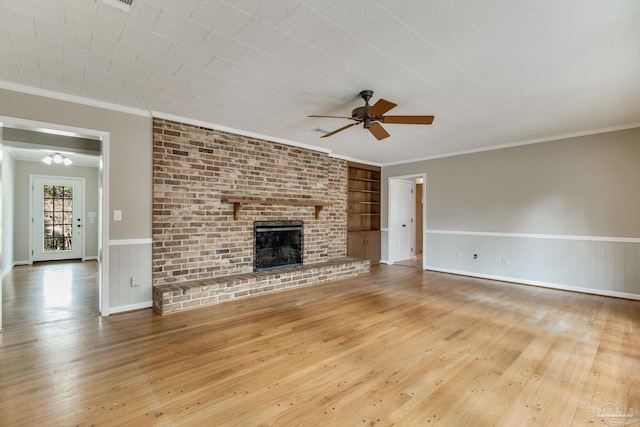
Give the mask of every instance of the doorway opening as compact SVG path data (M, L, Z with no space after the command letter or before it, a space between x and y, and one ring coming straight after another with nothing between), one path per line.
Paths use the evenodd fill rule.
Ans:
M42 247L42 253L57 254L50 260L61 259L97 260L97 303L92 309L105 317L109 314L108 297L108 275L109 271L108 248L108 202L109 198L108 177L109 155L109 132L11 117L0 116L1 143L7 153L11 153L15 162L15 153L20 152L21 160L32 161L42 165L42 158L54 151L63 152L66 157L85 159L91 158L94 163L94 181L95 189L91 193L95 200L95 207L89 212L82 208L79 213L71 211L71 218L66 218L69 214L64 204L68 204L68 184L53 183L54 187L50 188L52 209L42 208L38 221L43 231L42 241L35 245L31 227L25 227L23 241L18 233L12 240L10 236L0 236L4 247L10 246L13 253L14 241L29 247L28 257L14 258L2 266L4 275L14 267L23 264L31 265L33 261L49 261L49 258L41 259L35 254L35 247ZM82 251L86 248L86 234L83 229L89 221L97 229L94 233L95 256L85 257ZM30 206L28 212L15 214L28 216L29 222L37 223L30 190L26 184L15 189L15 194L24 194ZM13 215L2 215L2 228L12 227L19 220ZM81 140L93 141L96 145L92 151L76 144ZM15 175L3 174L2 180L16 187ZM14 137L19 134L27 134L32 136L21 139ZM66 250L79 248L81 252L70 254ZM47 203L44 193L48 190L43 186L42 202ZM65 144L64 139L72 141ZM0 285L0 302L2 289ZM33 139L34 134L39 138ZM56 203L61 206L53 207Z
M388 183L388 259L390 264L396 264L424 269L426 262L424 258L425 248L424 230L426 222L426 211L425 207L426 193L426 173L402 176L390 177Z

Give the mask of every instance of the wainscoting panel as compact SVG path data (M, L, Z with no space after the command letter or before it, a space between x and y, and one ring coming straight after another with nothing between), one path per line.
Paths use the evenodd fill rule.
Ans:
M426 246L426 264L428 269L555 288L636 299L640 299L640 239L607 237L535 235L496 233L485 233L430 230L425 232Z
M109 248L109 301L110 313L114 313L148 307L152 307L152 246L151 239L136 239L138 240L111 241Z

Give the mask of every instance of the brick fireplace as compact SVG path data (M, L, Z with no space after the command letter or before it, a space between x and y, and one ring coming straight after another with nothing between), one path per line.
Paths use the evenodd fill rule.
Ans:
M157 118L154 122L153 263L153 285L157 286L220 278L254 272L254 221L304 221L304 265L320 264L346 257L347 162L316 151ZM238 199L255 201L241 204L230 202Z
M269 271L284 268L303 266L304 240L304 226L303 221L287 221L258 221L254 222L254 271Z

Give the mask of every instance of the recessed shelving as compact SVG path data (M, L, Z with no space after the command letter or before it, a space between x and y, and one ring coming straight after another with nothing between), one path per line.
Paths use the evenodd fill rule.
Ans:
M380 168L368 165L353 163L349 163L348 170L348 231L375 231L380 229L380 207L381 175Z
M347 242L347 252L349 256L367 259L374 263L380 261L380 230L381 194L381 171L379 167L349 162L348 169L347 225L348 229Z

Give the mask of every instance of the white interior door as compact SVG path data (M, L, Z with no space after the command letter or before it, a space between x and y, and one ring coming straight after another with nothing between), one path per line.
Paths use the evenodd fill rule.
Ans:
M389 185L389 253L390 261L393 262L412 259L414 255L413 248L414 233L413 214L413 192L414 182L403 180L390 180Z
M32 261L46 261L83 258L83 243L84 179L78 178L43 176L32 176L32 219L31 224L32 246Z

